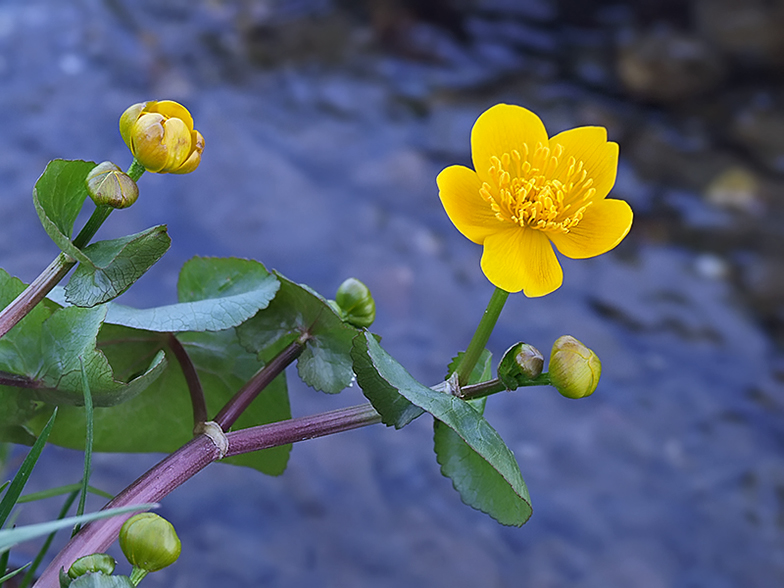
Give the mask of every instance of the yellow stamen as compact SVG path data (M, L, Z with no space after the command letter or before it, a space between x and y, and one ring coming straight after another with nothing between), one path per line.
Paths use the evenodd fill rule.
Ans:
M493 155L488 173L490 182L484 182L480 190L480 195L490 206L495 216L501 221L514 223L520 226L545 231L568 232L579 223L596 192L582 162L570 156L565 176L560 179L553 178L564 153L563 147L558 144L552 149L539 143L530 155L528 144L523 144L523 153L517 150L502 154L500 158Z

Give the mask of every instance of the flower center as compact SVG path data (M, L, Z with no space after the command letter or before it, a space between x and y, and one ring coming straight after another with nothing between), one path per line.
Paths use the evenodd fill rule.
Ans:
M564 148L558 144L552 149L539 143L530 159L528 146L523 143L523 152L514 150L499 157L492 156L489 171L490 183L484 182L479 193L488 203L499 220L538 230L567 233L580 222L596 191L592 186L593 180L589 178L582 161L569 157L566 171L559 171L559 164L563 159ZM554 178L557 169L560 179Z

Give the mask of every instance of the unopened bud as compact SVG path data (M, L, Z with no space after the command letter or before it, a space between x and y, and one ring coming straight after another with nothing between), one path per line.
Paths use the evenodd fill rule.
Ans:
M120 531L119 538L120 547L128 560L134 567L149 572L154 572L169 566L177 560L181 551L181 543L173 526L168 521L156 514L147 512L135 515L127 520L123 525Z
M110 575L114 572L116 561L109 554L98 553L85 556L78 559L72 564L68 571L68 576L73 579L88 573L95 573L100 572L106 575Z
M193 172L199 165L204 147L204 138L194 127L192 116L186 108L176 102L165 100L134 104L125 111L121 117L119 126L121 135L136 159L144 168L151 172L183 174Z
M97 165L88 175L86 179L86 185L88 193L97 206L106 205L116 208L126 208L132 205L138 198L138 188L134 180L113 163L107 161Z
M345 321L354 326L359 327L369 327L375 319L375 303L369 288L362 282L354 278L348 278L338 288L335 301Z
M544 362L543 354L532 345L520 342L509 348L504 354L499 364L498 371L498 376L510 391L520 386L530 383L541 375Z
M573 337L567 335L559 338L554 343L551 354L549 366L549 375L551 383L563 396L574 399L581 398L591 395L597 387L601 373L601 362L594 352L579 341Z

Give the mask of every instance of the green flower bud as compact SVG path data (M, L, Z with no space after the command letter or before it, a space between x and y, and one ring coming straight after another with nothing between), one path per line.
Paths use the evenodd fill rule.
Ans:
M127 520L123 525L120 531L119 538L120 547L128 560L134 567L149 572L154 572L169 566L177 560L181 551L181 543L173 526L168 521L156 514L147 512L137 514Z
M565 335L557 339L552 348L549 367L549 375L551 383L563 396L576 399L591 395L597 387L601 373L601 362L594 352L572 336Z
M100 572L107 575L111 575L114 571L116 562L110 555L101 553L96 553L79 558L72 564L68 571L68 576L73 579L88 573L93 573Z
M113 163L107 161L97 165L88 175L86 179L87 191L97 206L108 205L114 208L126 208L132 205L138 198L138 188L134 180Z
M354 326L359 327L369 327L373 322L375 318L375 303L369 288L362 282L354 278L348 278L338 288L335 301L340 309L345 321Z
M499 364L498 371L498 376L508 389L513 390L519 386L529 384L541 375L544 363L544 359L542 353L532 345L520 342L509 348L504 354Z

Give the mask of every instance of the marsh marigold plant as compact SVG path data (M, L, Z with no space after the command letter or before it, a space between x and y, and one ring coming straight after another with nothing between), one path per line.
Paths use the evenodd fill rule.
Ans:
M615 182L618 160L618 145L607 140L606 130L601 127L582 127L565 131L549 138L542 121L532 112L519 106L500 104L490 108L479 117L471 132L471 145L474 170L458 165L448 167L439 174L437 180L441 200L449 217L461 233L474 242L483 245L481 267L489 281L506 292L523 292L530 297L543 296L559 288L563 280L563 272L552 246L567 257L578 259L593 257L609 251L620 243L631 227L633 212L625 201L606 198Z

